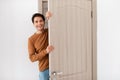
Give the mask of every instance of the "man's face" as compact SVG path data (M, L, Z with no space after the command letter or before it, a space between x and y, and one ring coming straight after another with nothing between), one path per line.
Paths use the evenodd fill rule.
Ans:
M44 28L45 23L41 17L35 17L34 19L34 23L33 23L36 28L38 31L42 31Z

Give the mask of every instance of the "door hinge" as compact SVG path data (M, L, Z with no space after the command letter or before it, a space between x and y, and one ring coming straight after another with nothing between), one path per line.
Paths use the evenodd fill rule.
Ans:
M93 18L93 11L91 11L91 18Z

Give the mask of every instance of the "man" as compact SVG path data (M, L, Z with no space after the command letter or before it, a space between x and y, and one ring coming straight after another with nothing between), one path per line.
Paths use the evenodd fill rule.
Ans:
M48 29L44 27L45 25L45 19L44 15L43 15L39 13L35 13L32 17L32 22L35 27L37 31L31 36L29 37L28 42L28 47L29 57L32 62L38 61L39 63L39 80L49 80L49 53L54 50L54 47L53 46L48 44ZM46 17L48 20L51 16L51 13L49 12L46 13Z

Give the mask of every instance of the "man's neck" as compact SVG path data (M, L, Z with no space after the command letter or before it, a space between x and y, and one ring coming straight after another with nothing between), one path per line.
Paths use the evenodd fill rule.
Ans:
M40 34L44 32L44 28L43 30L38 31L35 33Z

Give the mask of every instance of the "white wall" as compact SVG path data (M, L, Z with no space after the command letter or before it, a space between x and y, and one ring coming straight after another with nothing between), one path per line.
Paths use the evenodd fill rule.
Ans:
M33 14L34 13L38 11L38 1L36 0L0 0L0 80L38 80L38 70L37 63L31 63L29 59L28 60L27 42L28 36L29 36L35 31L33 26L31 22L31 17Z
M98 12L97 10L98 16L97 15L98 19L98 35L97 33L98 39L98 48L97 46L98 52L98 80L120 80L120 0L97 0L97 8Z

